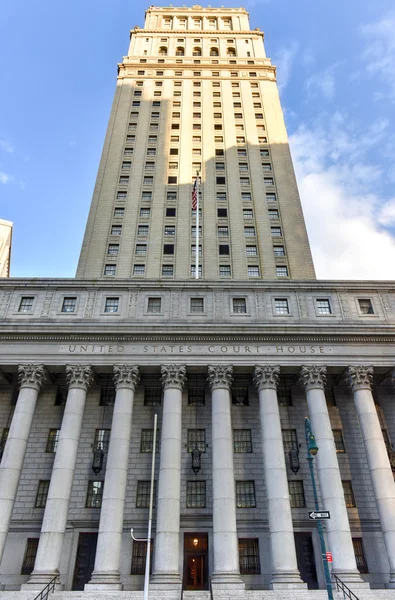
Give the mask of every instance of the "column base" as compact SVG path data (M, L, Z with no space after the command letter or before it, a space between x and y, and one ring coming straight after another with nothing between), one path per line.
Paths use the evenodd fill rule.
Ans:
M364 581L360 574L358 570L354 570L348 571L337 569L333 569L332 572L335 575L344 583L349 587L353 588L366 589L370 589L370 584ZM395 585L395 579L394 582Z
M151 576L150 581L150 589L163 590L178 590L181 592L182 581L179 573L157 572Z
M33 571L28 582L21 585L21 590L38 590L40 591L47 585L56 577L59 578L59 570L53 571ZM60 583L58 578L55 584L55 591L60 591L64 590L64 585Z
M307 584L301 580L299 570L293 571L277 571L274 573L272 575L271 585L273 590L290 589L307 589Z
M384 586L388 589L395 589L395 572L390 572L390 575L389 582Z
M93 571L91 579L84 587L84 591L89 591L122 590L123 586L120 580L120 574L117 570L115 571L105 571L107 572Z
M225 572L216 572L212 574L211 582L213 590L236 589L245 589L245 584L241 577L239 573Z

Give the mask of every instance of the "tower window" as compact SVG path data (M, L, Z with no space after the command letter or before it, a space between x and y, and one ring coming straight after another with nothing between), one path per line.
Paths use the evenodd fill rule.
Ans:
M316 301L317 313L321 315L328 315L332 313L329 299L317 299Z
M172 265L162 265L162 276L165 277L173 277L174 273L174 266Z
M105 305L104 310L105 313L115 313L119 311L119 298L117 297L107 297L105 301Z
M162 307L162 299L159 297L151 297L149 298L148 299L147 308L147 312L150 313L154 313L158 314L161 313Z
M246 247L246 255L249 256L257 256L257 246L253 245L249 245L247 246Z
M231 275L231 269L230 265L220 265L219 269L219 273L220 277L230 277Z
M288 277L288 270L287 266L277 266L276 269L276 275L279 277Z
M219 247L219 255L221 256L225 256L223 255L229 256L229 245L227 244L220 244Z
M163 254L168 255L174 255L174 244L164 244L163 250Z
M109 276L115 276L116 272L116 265L112 264L106 264L104 268L104 275Z
M278 314L289 314L289 310L288 299L280 298L278 298L274 300L275 313Z
M133 275L136 276L144 276L145 272L145 265L143 264L134 264L133 269Z
M275 257L276 256L285 256L285 251L284 246L274 246L273 248Z
M120 225L112 225L111 230L111 235L121 235L122 231L122 226Z
M34 300L34 297L22 297L19 306L18 312L26 313L27 312L32 312Z
M259 277L260 275L258 266L248 266L248 276L251 277Z

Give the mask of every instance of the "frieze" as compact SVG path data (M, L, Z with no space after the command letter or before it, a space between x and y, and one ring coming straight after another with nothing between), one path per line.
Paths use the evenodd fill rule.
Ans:
M139 355L143 354L152 355L193 355L197 354L206 355L246 355L246 356L271 354L278 355L309 355L313 356L333 354L333 346L294 344L296 345L282 344L277 345L251 344L212 344L208 345L204 344L199 345L193 344L137 344L133 345L125 344L88 344L68 344L59 346L59 352L69 354L134 354Z

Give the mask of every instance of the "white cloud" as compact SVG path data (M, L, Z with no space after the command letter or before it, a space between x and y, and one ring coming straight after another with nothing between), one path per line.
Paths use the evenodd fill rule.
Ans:
M372 154L373 145L380 143L387 126L386 121L378 121L371 125L370 147L365 141L367 131L360 130L344 115L337 113L331 116L327 115L311 128L303 124L290 139L305 217L318 278L333 279L395 279L395 238L387 228L395 224L395 198L384 200L377 191L383 177L382 169L374 164L369 164L367 157Z
M0 148L4 151L8 153L12 153L14 152L14 148L11 143L6 140L0 139Z
M335 97L335 74L336 64L322 71L314 74L308 78L305 85L307 90L312 96L323 95L326 99L331 100Z
M361 29L361 33L367 40L367 45L363 55L366 71L372 76L377 75L389 88L392 100L395 100L395 13L390 13L384 18L376 22L364 25ZM375 96L378 100L388 97L381 91L376 89Z
M299 51L300 44L296 41L292 41L290 45L281 49L280 50L273 60L273 62L277 68L277 79L278 85L280 92L284 90L288 83L292 70L292 66L297 54Z
M12 180L12 177L3 171L0 171L0 183L5 184L6 184Z

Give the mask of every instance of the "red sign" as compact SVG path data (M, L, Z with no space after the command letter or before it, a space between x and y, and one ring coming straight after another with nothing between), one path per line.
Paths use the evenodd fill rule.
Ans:
M328 563L333 562L333 560L332 553L330 552L326 552L326 559Z

